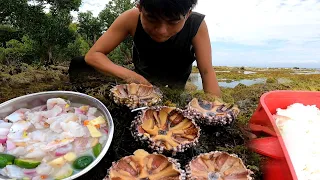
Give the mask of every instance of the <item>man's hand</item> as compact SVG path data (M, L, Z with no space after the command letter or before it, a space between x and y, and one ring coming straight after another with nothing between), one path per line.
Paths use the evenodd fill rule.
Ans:
M124 80L128 83L134 83L139 84L152 85L151 83L142 76L140 74L136 74L138 73L132 71Z

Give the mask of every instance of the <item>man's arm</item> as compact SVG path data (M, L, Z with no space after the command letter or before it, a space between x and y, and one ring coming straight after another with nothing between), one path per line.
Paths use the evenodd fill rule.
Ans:
M114 64L106 55L108 54L116 48L128 35L132 34L133 25L134 21L132 20L138 11L136 8L131 10L127 11L120 15L113 23L106 32L102 35L85 56L86 63L92 66L99 71L105 74L115 76L120 78L130 83L131 82L146 84L150 85L150 83L143 77L135 72L118 65Z
M200 26L198 31L195 37L193 38L192 43L195 49L195 52L197 61L197 65L199 69L201 75L204 92L217 96L221 97L221 92L218 83L215 72L212 66L212 62L211 45L207 27L205 21L203 21Z

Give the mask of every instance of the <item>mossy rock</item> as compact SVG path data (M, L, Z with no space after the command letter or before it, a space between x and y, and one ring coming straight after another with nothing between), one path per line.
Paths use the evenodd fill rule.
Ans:
M268 78L266 81L266 83L276 83L277 81L277 79L273 78Z

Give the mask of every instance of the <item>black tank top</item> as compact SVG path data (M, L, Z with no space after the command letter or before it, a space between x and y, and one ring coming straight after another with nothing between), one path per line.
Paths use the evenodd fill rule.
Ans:
M200 25L205 16L199 13L192 12L186 22L182 30L165 42L159 43L154 41L144 30L141 23L140 16L139 17L138 23L134 37L133 52L133 62L135 67L135 71L149 80L152 84L167 85L173 88L183 88L192 70L192 64L195 60L195 56L194 49L192 45L192 38L196 35Z

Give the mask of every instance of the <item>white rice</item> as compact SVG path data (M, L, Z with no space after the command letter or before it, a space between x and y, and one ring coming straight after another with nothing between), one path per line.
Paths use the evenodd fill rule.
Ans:
M299 103L295 103L287 107L287 109L282 109L278 108L275 118L276 122L286 146L288 152L290 157L297 176L299 180L320 180L320 110L314 105L304 105ZM280 121L281 117L277 116L277 115L289 117L287 121Z

